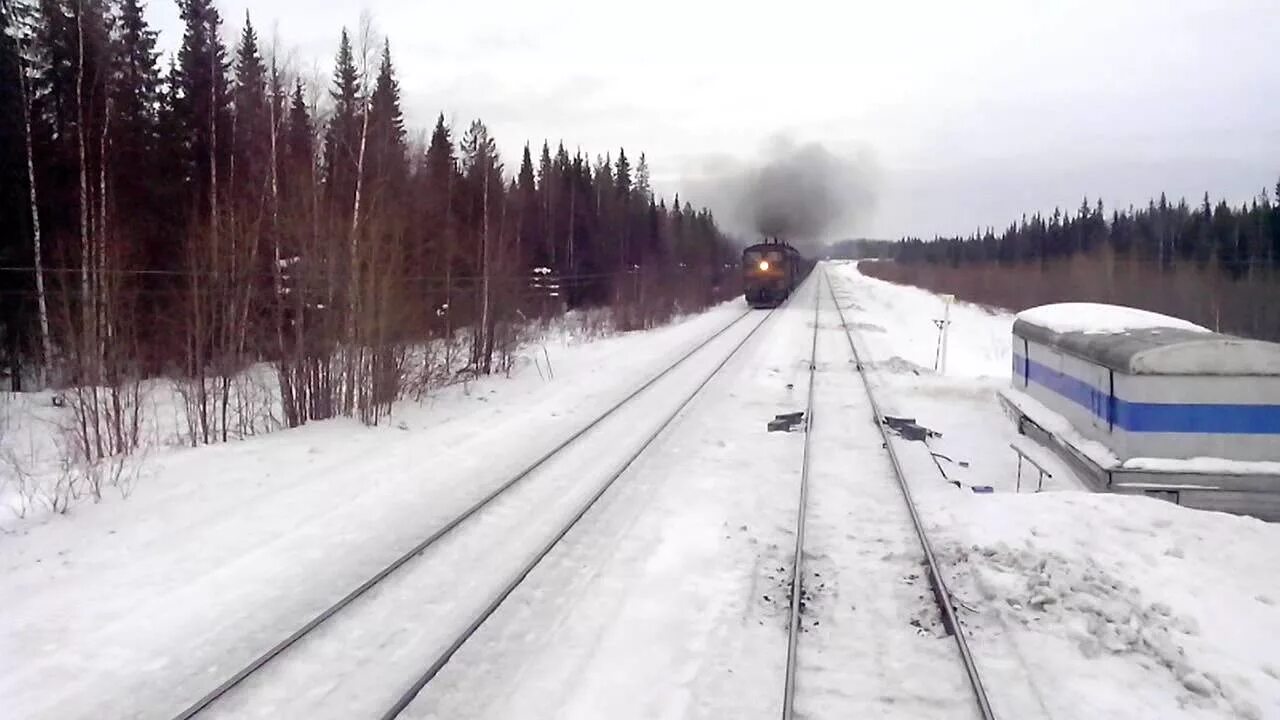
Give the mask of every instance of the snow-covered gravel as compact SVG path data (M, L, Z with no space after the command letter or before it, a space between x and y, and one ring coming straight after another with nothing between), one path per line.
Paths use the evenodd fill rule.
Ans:
M954 640L944 635L922 560L922 551L872 413L870 402L855 365L829 290L822 288L810 481L805 564L805 634L800 638L796 712L804 718L973 718L978 716Z

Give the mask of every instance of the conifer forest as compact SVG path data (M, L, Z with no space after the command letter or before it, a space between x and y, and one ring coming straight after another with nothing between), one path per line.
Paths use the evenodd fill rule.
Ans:
M1264 189L1250 202L1235 206L1205 194L1200 203L1172 202L1163 194L1143 207L1108 212L1102 201L1084 200L1076 211L1026 216L999 232L989 228L965 237L905 238L895 243L870 243L858 247L863 253L894 259L893 263L864 263L863 270L884 279L914 284L980 303L1017 310L1051 302L1082 301L1121 304L1177 316L1218 331L1280 342L1280 182L1276 183L1274 198Z
M89 459L128 451L139 441L139 384L161 377L174 383L183 398L191 445L342 415L376 424L395 400L457 377L506 371L523 327L570 311L607 308L614 328L644 328L736 293L735 252L709 212L652 192L646 155L615 147L592 155L566 141L533 139L518 158L503 158L482 118L451 124L443 114L423 133L405 126L392 38L378 38L372 28L334 29L332 77L321 83L304 78L264 41L248 16L232 45L214 0L177 0L185 28L177 54L162 59L141 0L2 0L0 39L0 351L4 382L13 389L59 388L75 411L82 454ZM245 370L269 366L280 415L264 421L245 409Z

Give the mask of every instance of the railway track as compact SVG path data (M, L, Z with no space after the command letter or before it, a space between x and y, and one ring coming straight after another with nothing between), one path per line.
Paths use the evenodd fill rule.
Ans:
M892 440L887 433L882 414L855 339L855 331L849 325L825 271L820 269L821 274L814 282L825 281L850 352L893 472L893 476L910 518L915 537L921 549L931 590L945 629L954 640L978 714L984 720L994 720L995 716L976 664L957 616L956 610L939 568ZM820 286L815 296L813 345L811 351L806 434L799 493L800 501L797 517L796 542L790 590L791 608L788 630L788 646L782 717L787 720L795 716L797 645L802 630L801 605L803 594L803 558L811 460L810 441L815 425L813 413L821 298Z
M826 272L820 269L814 280L813 331L809 351L804 437L789 588L788 627L782 714L784 720L796 717L798 659L805 618L805 547L811 465L813 456L812 437L816 421L815 409L823 283L834 306L894 476L922 552L934 602L947 632L954 638L979 717L990 720L995 717L913 499L894 446L886 432L881 413L859 351L854 329L849 326ZM256 658L174 718L184 720L200 716L329 621L470 520L598 427L752 314L749 310L709 336L611 407L525 467L328 608ZM570 515L537 548L492 594L472 606L480 609L448 639L416 675L405 673L406 685L377 717L386 720L398 718L512 593L642 455L773 315L773 311L758 317L709 371L663 415L662 420L600 480Z
M380 717L386 720L397 717L448 662L453 655L506 599L533 569L663 432L683 410L773 315L745 312L702 341L608 409L498 486L303 625L254 659L174 717L174 720L188 720L208 712L252 678L312 636L323 626L435 546L521 484L592 433L597 427L626 408L665 378L749 317L753 324L708 373L675 406L645 439L596 489L559 529L519 569L432 661L406 688Z
M774 313L771 310L748 332L680 402L627 458L613 470L599 487L560 530L537 551L519 571L469 624L382 716L380 720L395 720L422 690L444 667L453 655L482 625L609 489L664 432L679 415L702 391Z
M821 283L826 279L825 274L814 278L816 282L813 321L813 330L808 373L808 385L805 414L805 434L803 446L794 550L789 588L788 640L785 671L782 720L791 720L794 714L799 637L802 631L803 571L803 556L808 503L808 490L812 439L814 423L814 391L816 386L817 344L820 329L819 312L821 301Z

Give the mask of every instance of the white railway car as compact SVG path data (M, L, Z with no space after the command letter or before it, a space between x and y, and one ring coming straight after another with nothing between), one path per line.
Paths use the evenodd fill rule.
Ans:
M1024 431L1059 451L1099 489L1158 495L1189 506L1280 520L1280 345L1223 335L1172 317L1117 306L1069 303L1034 308L1019 314L1013 326L1013 389L1001 395Z

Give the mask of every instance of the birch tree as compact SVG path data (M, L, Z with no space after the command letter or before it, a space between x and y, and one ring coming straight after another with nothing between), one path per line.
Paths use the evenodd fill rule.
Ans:
M17 3L12 0L5 0L0 10L3 14L5 50L12 52L13 68L19 91L18 99L21 111L23 153L25 164L29 220L31 231L31 251L36 299L40 355L37 361L38 383L41 387L48 386L50 366L55 360L50 330L48 304L44 275L44 264L37 183L36 179L32 120L32 98L29 88L27 54L30 34L24 30Z

